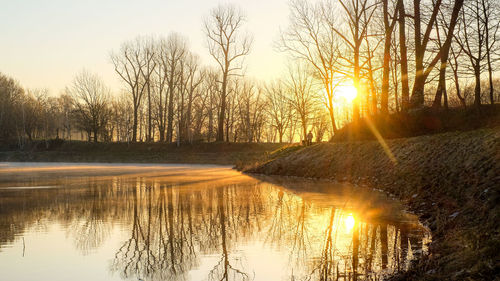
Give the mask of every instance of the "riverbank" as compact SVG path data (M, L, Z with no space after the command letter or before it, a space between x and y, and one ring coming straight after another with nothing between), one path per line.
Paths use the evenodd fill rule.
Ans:
M500 275L500 127L463 132L457 132L401 139L386 140L386 149L376 141L365 141L319 144L308 147L291 147L276 151L260 161L248 162L237 167L247 172L272 175L297 176L311 178L324 178L340 182L344 181L359 185L382 189L399 197L432 231L433 239L426 257L412 266L408 272L395 276L393 280L493 280Z
M0 144L0 161L7 162L79 162L102 163L170 163L234 165L235 163L255 161L282 147L282 144L253 143L205 143L185 144L181 145L161 143L93 143L78 141L51 140L49 141L36 141L26 144L20 149L17 144Z

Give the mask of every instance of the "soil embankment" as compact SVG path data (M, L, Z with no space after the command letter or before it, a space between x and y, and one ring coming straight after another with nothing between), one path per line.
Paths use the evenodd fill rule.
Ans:
M263 162L247 166L246 172L266 174L318 178L326 178L337 181L345 181L360 185L382 189L398 196L410 207L432 231L433 239L428 256L412 266L411 270L393 278L401 280L490 280L500 277L500 127L472 131L450 133L402 139L386 140L388 150L376 141L367 141L319 144L308 147L292 147L278 151L275 155L271 155Z

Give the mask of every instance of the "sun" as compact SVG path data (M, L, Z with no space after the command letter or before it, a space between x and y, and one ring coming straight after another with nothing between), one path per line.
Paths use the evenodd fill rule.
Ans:
M347 102L351 102L356 98L357 94L357 89L352 85L340 85L342 86L338 86L335 90L335 95L338 99L342 99L346 101Z

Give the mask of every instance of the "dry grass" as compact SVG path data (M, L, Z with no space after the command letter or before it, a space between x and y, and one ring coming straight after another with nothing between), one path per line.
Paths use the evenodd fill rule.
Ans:
M251 172L272 175L285 175L318 178L326 178L338 181L345 181L382 189L392 193L403 199L412 210L416 212L433 233L433 242L430 248L430 255L418 263L407 274L397 277L401 280L491 280L500 273L500 127L463 132L456 132L411 138L387 140L387 144L395 158L396 162L391 161L380 144L375 141L366 141L320 144L285 152L261 165L247 170Z

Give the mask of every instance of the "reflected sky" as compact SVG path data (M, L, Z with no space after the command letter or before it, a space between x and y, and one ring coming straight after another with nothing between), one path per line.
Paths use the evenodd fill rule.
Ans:
M405 214L400 204L379 192L326 182L293 178L253 177L243 175L226 167L173 165L56 165L6 164L0 167L0 271L4 280L282 280L378 280L389 274L407 268L410 261L425 253L430 236L413 215Z

